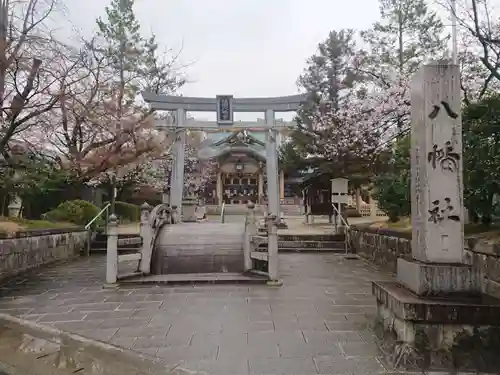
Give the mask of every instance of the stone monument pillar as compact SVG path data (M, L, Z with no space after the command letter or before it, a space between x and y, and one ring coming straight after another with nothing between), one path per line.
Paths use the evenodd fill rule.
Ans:
M418 366L453 365L464 356L454 352L459 345L460 333L471 332L470 327L486 328L499 325L500 301L481 298L483 275L472 265L464 264L463 196L462 173L462 148L460 72L458 66L440 62L435 62L422 67L412 80L411 97L411 149L412 251L408 259L399 258L397 264L397 282L373 282L373 292L377 300L377 320L389 334L383 337L394 341L394 352L401 356L410 357L409 361L420 363ZM399 358L397 364L408 360ZM408 348L401 352L401 344ZM425 342L425 348L420 346Z
M412 214L412 260L398 259L398 281L417 294L431 294L465 292L481 293L481 284L480 275L472 270L471 266L463 264L464 257L462 142L462 135L460 109L461 104L460 75L458 67L436 63L424 66L414 78L412 88L411 170Z

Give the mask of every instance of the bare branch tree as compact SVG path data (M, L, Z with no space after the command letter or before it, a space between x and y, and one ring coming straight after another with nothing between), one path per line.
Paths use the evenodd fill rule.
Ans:
M44 29L44 23L56 7L56 0L0 0L0 7L0 145L0 153L6 161L10 160L9 142L21 133L36 125L37 117L51 110L58 102L57 93L54 89L54 85L61 77L54 77L53 68L51 63L64 57L63 46L52 39Z

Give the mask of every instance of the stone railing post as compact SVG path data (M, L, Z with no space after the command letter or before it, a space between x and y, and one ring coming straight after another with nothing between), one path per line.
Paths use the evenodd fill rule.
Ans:
M252 268L252 261L250 256L252 249L251 240L252 236L257 234L256 220L255 213L255 205L253 202L249 202L247 205L248 210L246 214L245 228L244 239L244 270L247 271Z
M178 211L177 206L176 205L172 205L171 210L171 218L172 224L177 224L179 222Z
M112 214L109 218L107 236L106 264L106 284L111 285L115 285L117 281L118 271L118 227L117 229L118 221L116 215Z
M267 226L268 230L268 272L270 281L278 282L278 236L277 232L278 226L278 217L274 214L268 214L266 221Z
M141 207L140 236L142 240L141 251L140 272L144 274L149 274L151 269L152 246L152 230L150 222L150 215L152 207L147 203L145 202Z

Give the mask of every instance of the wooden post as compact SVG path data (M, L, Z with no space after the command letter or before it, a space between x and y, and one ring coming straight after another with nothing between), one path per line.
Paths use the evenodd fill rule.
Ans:
M107 238L106 265L106 282L108 285L112 285L116 284L117 280L118 272L118 236L117 219L116 215L112 214L109 218Z
M149 274L151 270L152 244L152 229L150 223L150 218L151 206L145 202L141 207L140 232L140 236L142 240L141 251L140 271L144 274Z

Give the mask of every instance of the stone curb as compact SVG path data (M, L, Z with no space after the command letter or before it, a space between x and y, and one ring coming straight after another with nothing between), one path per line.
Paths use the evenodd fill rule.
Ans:
M169 366L160 359L147 356L133 351L78 335L62 331L56 328L44 326L8 315L0 313L0 362L12 367L17 370L35 375L42 374L68 374L76 372L104 375L118 374L122 375L137 374L145 375L150 374L179 375L206 375L206 373L185 369L175 364Z

